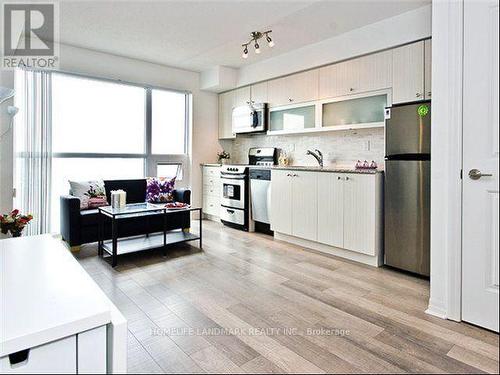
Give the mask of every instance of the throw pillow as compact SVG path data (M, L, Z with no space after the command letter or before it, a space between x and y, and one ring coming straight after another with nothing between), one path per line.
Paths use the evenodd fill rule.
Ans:
M174 189L176 177L171 179L159 177L147 178L146 201L150 203L157 203L168 202L173 201L172 193Z
M103 181L69 181L70 186L72 195L78 197L80 200L80 209L82 210L95 208L108 205Z

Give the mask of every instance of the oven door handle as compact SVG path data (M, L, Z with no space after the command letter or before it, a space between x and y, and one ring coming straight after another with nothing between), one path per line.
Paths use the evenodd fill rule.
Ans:
M228 174L224 174L226 173L221 172L221 177L222 179L239 180L244 180L245 178L245 176L239 176Z

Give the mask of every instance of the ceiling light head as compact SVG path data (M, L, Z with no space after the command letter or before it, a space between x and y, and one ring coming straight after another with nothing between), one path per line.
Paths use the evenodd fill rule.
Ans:
M267 32L266 35L266 40L270 48L271 46L271 48L274 47L275 43L274 42L271 38L271 36L270 38Z
M256 41L255 43L255 47L254 45L255 49L255 53L258 54L260 54L261 50L260 52L260 47L258 43Z

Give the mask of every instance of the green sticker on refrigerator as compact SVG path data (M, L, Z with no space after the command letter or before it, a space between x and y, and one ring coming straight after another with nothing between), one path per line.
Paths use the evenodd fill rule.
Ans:
M425 116L429 113L429 109L428 105L420 105L417 110L417 112L420 117L424 117Z

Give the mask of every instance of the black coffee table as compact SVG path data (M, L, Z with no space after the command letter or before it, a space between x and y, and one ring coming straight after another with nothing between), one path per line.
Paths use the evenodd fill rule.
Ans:
M199 247L202 248L202 208L198 207L190 207L178 209L167 209L164 204L142 203L128 204L120 208L114 208L110 206L98 207L99 216L98 243L98 255L104 257L105 252L111 256L112 260L112 267L117 266L117 256L123 254L161 248L165 250L168 245L191 241L199 240ZM163 231L159 233L146 233L143 235L131 237L118 238L118 227L120 220L133 217L141 217L156 216L162 214L164 222ZM182 231L167 231L168 216L173 213L186 212L191 212L198 211L200 216L199 225L199 235L195 235L189 232ZM107 241L103 239L104 218L107 217L111 218L112 224L112 239Z

